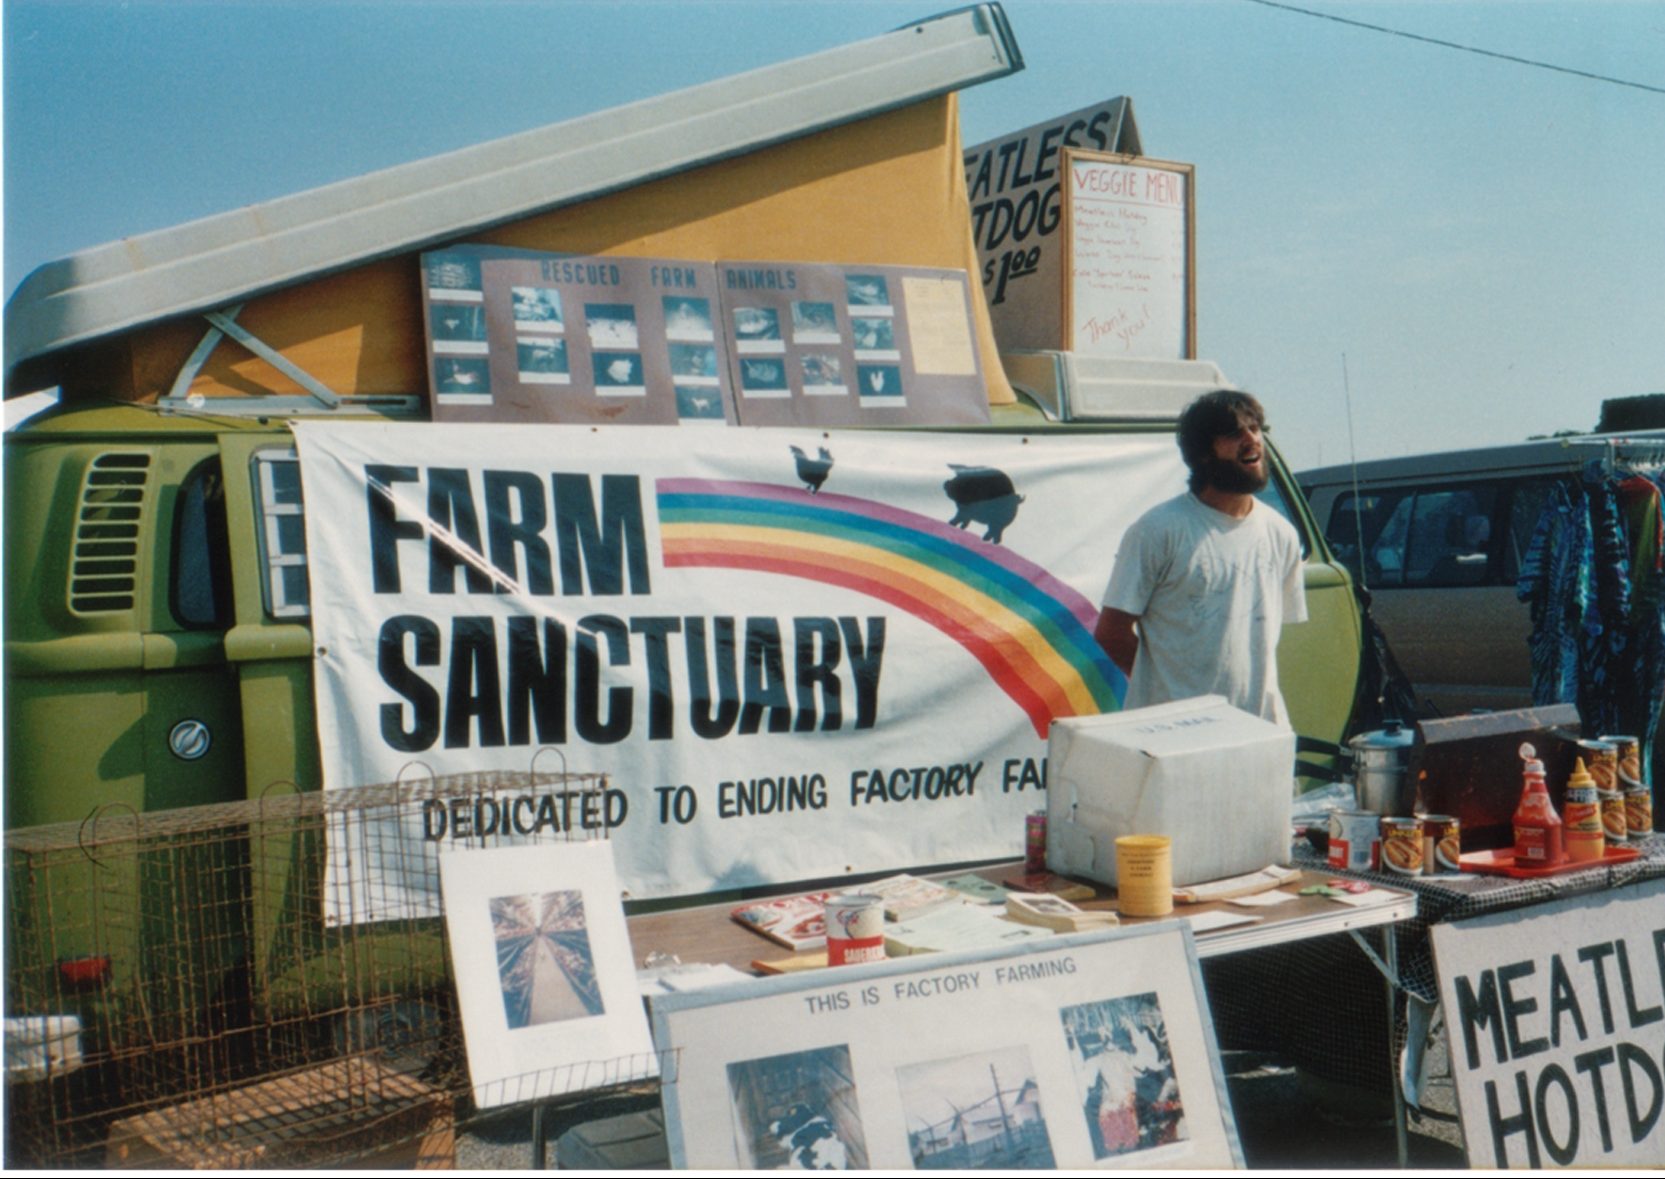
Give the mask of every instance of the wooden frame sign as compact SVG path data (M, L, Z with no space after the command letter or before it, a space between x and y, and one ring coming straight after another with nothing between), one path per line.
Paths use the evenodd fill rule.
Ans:
M1109 153L1065 150L1062 348L1082 355L1168 359L1195 359L1195 231L1194 172L1193 165Z

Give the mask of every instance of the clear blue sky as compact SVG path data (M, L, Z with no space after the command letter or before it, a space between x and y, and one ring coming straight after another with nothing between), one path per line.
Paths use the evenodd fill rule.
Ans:
M1006 7L1028 69L964 93L962 138L973 143L1118 94L1132 97L1147 154L1197 166L1199 348L1236 382L1265 396L1282 450L1296 467L1341 461L1348 455L1342 355L1346 355L1359 457L1465 447L1594 423L1603 397L1665 391L1665 64L1665 0L1364 3L1306 0L1304 8L1655 87L1641 90L1466 53L1239 0L1009 0ZM877 34L957 1L589 0L132 1L6 0L4 7L5 288L9 292L34 265L94 245Z

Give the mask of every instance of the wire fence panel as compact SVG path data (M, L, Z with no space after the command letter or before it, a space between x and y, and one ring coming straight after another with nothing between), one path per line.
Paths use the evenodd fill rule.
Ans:
M125 807L104 808L83 822L14 830L5 835L7 1165L320 1166L356 1159L444 1162L459 1102L466 1118L469 1087L443 917L437 914L439 848L605 837L606 832L548 829L472 835L469 842L408 837L413 815L473 813L501 797L567 792L586 798L606 791L605 775L565 773L484 773L324 792L276 792L248 801L137 814Z

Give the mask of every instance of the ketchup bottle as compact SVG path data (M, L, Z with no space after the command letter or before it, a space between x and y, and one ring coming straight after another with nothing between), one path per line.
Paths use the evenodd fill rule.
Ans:
M1561 864L1565 859L1562 822L1548 795L1542 762L1536 759L1536 749L1529 743L1524 743L1519 751L1524 763L1524 785L1521 797L1513 818L1515 863L1521 867L1547 867Z

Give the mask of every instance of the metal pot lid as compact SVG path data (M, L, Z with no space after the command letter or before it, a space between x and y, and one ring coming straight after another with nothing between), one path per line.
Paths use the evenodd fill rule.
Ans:
M1358 751L1371 750L1387 750L1405 748L1415 744L1415 732L1413 728L1407 728L1396 720L1386 720L1384 729L1358 734L1348 742L1350 748Z

